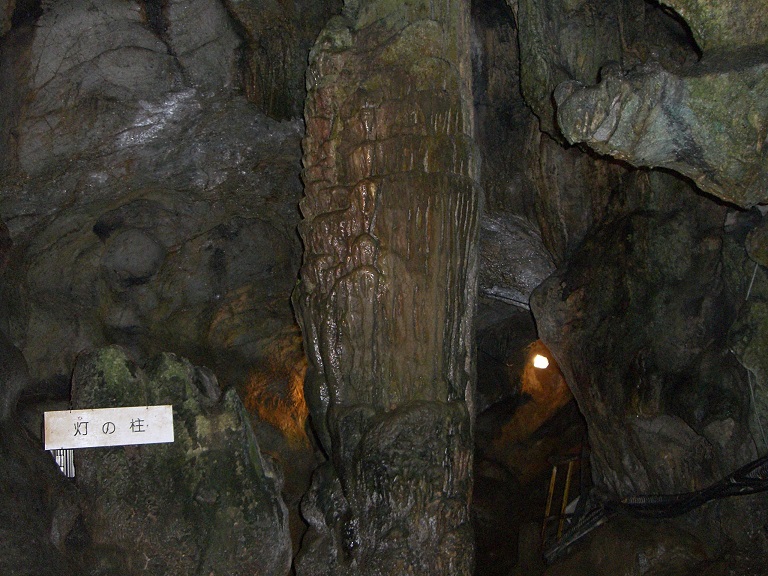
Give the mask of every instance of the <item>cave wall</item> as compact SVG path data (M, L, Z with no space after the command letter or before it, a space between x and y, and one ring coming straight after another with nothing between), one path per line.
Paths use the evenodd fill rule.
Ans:
M554 353L588 423L594 476L598 491L608 499L640 495L677 493L701 489L765 452L763 379L757 352L761 348L763 269L758 263L763 211L747 209L765 201L765 128L768 93L764 85L765 41L747 20L731 23L727 33L719 26L733 16L707 2L622 3L519 2L521 47L526 33L536 39L521 56L523 92L540 119L543 131L578 146L580 162L595 162L600 210L553 274L534 293L531 303L541 338ZM694 523L722 544L765 550L766 534L759 526L738 530L733 518L765 505L736 498L707 509ZM557 171L539 172L543 205L553 204ZM593 39L613 28L612 40L593 44ZM542 39L562 34L567 42L551 44ZM552 227L554 211L539 211ZM542 164L562 169L563 163L548 163L543 153ZM565 188L565 198L579 199Z
M141 358L168 349L214 367L227 384L243 384L252 368L267 364L273 350L289 340L297 351L301 347L288 297L299 266L301 245L295 230L298 219L301 121L287 111L276 116L294 118L281 122L266 115L243 86L248 38L257 33L247 19L216 1L202 0L190 3L170 2L164 11L151 2L105 3L90 11L84 2L47 3L32 22L16 12L17 23L2 39L4 95L0 109L4 128L0 151L3 179L0 212L13 242L2 286L2 330L23 350L34 381L66 385L76 355L82 350L109 343L124 344ZM291 110L301 107L304 93L295 91L278 96ZM286 66L303 66L300 44Z
M361 569L467 574L473 565L468 515L473 414L512 392L485 382L479 397L474 390L474 309L479 313L479 346L491 352L499 335L518 328L517 315L531 306L542 339L554 354L589 424L596 483L606 498L700 488L768 449L767 259L764 218L768 102L764 5L752 2L545 0L447 2L366 0L342 2L145 1L113 2L6 0L0 4L0 176L0 248L6 265L0 284L0 340L5 361L1 419L12 418L18 395L44 393L65 398L77 354L107 344L122 344L140 361L167 349L213 367L225 384L238 386L254 412L278 405L285 409L284 432L304 429L299 385L305 366L294 311L300 321L309 362L306 389L314 430L329 461L318 470L302 511L311 528L298 564L300 573L347 573ZM291 459L305 461L290 494L294 514L314 461L307 437L295 434L305 448L292 453L281 440L270 446L289 471ZM738 506L724 507L712 521L726 538L765 547L762 523L740 531ZM300 218L305 255L292 310L289 302L302 256L295 230ZM298 214L302 153L305 196ZM506 371L502 382L512 390L517 376Z
M213 369L224 387L238 389L252 413L234 426L243 432L252 425L259 442L248 443L247 450L270 452L283 470L274 473L273 505L290 508L267 545L280 557L274 573L287 572L292 548L304 529L297 507L315 460L304 428L306 413L302 395L294 393L306 364L290 300L301 258L301 243L296 232L300 194L303 74L310 41L298 45L279 65L299 72L298 90L266 83L264 91L278 91L284 111L272 110L245 87L249 38L263 35L222 2L17 2L3 3L10 16L0 43L0 126L0 260L3 264L0 282L0 415L4 428L0 459L9 472L0 479L2 507L29 505L40 512L35 521L9 522L14 531L2 573L22 573L24 564L45 566L39 573L58 573L70 564L96 571L89 542L102 541L115 567L125 560L124 539L99 534L99 522L83 525L77 514L89 512L82 498L57 513L58 496L61 486L40 471L53 462L40 448L42 411L70 407L71 375L78 356L106 345L119 344L135 366L142 366L159 352L172 352ZM53 540L57 554L34 559L34 547L14 545L24 540ZM260 419L258 410L278 405L284 419ZM171 525L180 508L152 507ZM26 484L24 474L44 479L17 493L8 488ZM339 7L326 2L311 13L316 16ZM5 466L12 458L22 458L25 466Z

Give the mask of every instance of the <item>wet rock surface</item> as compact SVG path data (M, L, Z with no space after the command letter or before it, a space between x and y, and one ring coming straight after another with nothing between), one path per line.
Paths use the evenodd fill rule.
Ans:
M78 552L75 538L67 539L79 514L79 496L73 486L62 474L49 454L40 449L39 441L25 431L18 420L0 422L0 543L0 569L4 575L34 575L38 574L65 575L76 573L80 566L77 558L69 555L73 548Z
M722 227L725 210L703 199L688 199L685 219L670 208L676 204L671 195L681 185L660 174L647 182L659 197L655 212L645 202L641 211L625 213L599 227L570 262L541 286L534 299L540 333L553 351L587 418L599 482L616 495L684 492L689 485L704 486L753 458L757 453L747 422L749 392L745 374L728 350L727 332L736 315L738 303L730 298L740 287L727 285L731 278L722 268L732 242ZM708 437L707 428L730 422L730 433ZM707 393L694 396L687 388L707 381ZM621 329L622 338L610 336ZM579 349L569 347L579 341Z
M621 518L610 522L597 530L592 536L589 543L571 559L543 572L547 576L613 575L620 576L638 576L646 574L658 574L686 576L698 573L697 568L709 559L707 547L692 534L685 529L670 523L651 523Z
M768 44L768 38L766 14L761 10L762 6L758 1L748 1L736 3L720 2L713 2L705 0L665 0L663 4L672 8L682 17L690 28L696 43L705 51L727 48L750 47Z
M49 380L66 376L78 351L110 342L121 343L144 355L168 349L183 353L216 368L226 382L237 383L264 354L263 340L294 325L288 298L298 266L299 242L294 230L300 184L297 173L299 124L271 122L241 98L207 100L194 91L174 93L139 115L128 131L145 143L140 146L126 145L111 155L79 161L78 168L88 175L82 178L68 170L35 178L7 181L1 204L15 243L2 290L12 339L20 341L34 379Z
M241 52L251 31L246 17L215 0L201 0L191 3L171 2L165 9L152 2L104 2L91 8L84 2L51 2L41 8L33 23L21 17L3 41L3 73L9 84L0 112L9 130L0 144L3 178L0 211L15 243L1 289L7 335L25 353L33 379L46 382L65 381L78 351L116 341L145 356L170 349L213 367L227 385L242 384L252 368L268 364L265 351L274 335L296 329L288 297L299 267L300 245L295 229L298 217L301 121L272 121L242 88ZM309 48L296 47L288 60L294 69ZM294 93L289 109L302 99Z
M299 574L470 574L474 563L468 508L471 483L471 415L474 383L471 338L477 268L476 244L480 195L469 86L469 12L466 3L394 5L383 1L347 7L346 18L331 21L313 48L307 105L301 233L306 247L300 282L295 298L310 362L306 387L308 407L332 467L312 485L314 515L305 554L298 559Z
M664 15L657 5L629 0L605 2L594 0L573 2L569 0L521 0L518 4L517 22L519 26L522 95L540 120L543 131L558 139L562 138L552 96L556 87L566 81L576 81L586 84L594 84L606 64L628 66L645 61L651 56L674 65L696 57L696 53L687 40L685 28Z

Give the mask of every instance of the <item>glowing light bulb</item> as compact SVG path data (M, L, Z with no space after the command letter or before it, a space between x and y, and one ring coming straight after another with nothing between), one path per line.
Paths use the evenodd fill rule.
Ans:
M540 354L536 354L532 361L534 368L544 369L549 366L549 362L548 358Z

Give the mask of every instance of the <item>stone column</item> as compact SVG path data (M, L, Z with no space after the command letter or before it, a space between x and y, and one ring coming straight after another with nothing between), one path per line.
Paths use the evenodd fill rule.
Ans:
M472 337L477 271L476 245L480 190L478 186L479 157L473 138L468 2L462 0L393 2L388 0L348 1L342 16L330 22L311 51L306 109L307 135L304 141L305 190L300 231L306 247L300 281L294 297L310 363L305 389L312 419L330 462L317 472L302 511L312 525L297 562L298 574L406 574L433 575L472 574L473 544L468 511L471 483L472 437L471 424L474 365Z

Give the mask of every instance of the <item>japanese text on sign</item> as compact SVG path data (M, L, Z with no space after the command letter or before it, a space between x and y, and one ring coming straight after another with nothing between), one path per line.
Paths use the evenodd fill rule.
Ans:
M93 409L48 412L44 413L45 445L46 450L174 442L172 409L171 405Z

